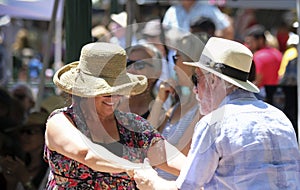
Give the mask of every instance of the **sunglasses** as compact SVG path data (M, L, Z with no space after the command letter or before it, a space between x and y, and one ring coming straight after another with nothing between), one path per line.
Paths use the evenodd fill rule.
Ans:
M153 65L145 61L141 60L129 60L128 58L127 63L127 69L134 68L136 70L140 70L144 69L146 65L151 66L149 67L153 67Z
M196 85L196 88L200 80L201 79L207 77L205 76L209 74L210 73L205 73L207 74L204 74L199 77L195 74L192 75L192 81L195 87Z
M197 78L196 74L193 74L192 77L192 81L195 87L196 85L197 87L198 82L198 78Z
M112 95L106 95L102 97L109 98L116 98L123 97L123 95L119 95L116 94Z
M177 62L179 58L179 55L174 55L172 56L174 64L176 65Z

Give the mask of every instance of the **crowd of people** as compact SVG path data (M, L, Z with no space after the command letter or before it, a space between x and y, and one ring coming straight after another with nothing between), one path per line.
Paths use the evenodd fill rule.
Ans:
M137 23L129 26L126 12L111 15L111 21L107 26L97 25L91 30L93 40L82 47L78 61L67 63L56 71L50 67L46 72L56 88L49 95L44 97L40 107L36 108L36 91L31 88L28 82L38 82L42 66L42 53L30 44L30 36L27 29L19 29L12 47L13 71L11 75L15 84L10 86L2 73L6 58L1 60L0 67L1 86L0 93L0 188L10 190L63 189L205 189L300 189L300 151L294 124L284 112L285 108L267 103L266 88L273 85L285 85L296 86L297 64L299 36L295 34L295 26L277 36L272 34L253 17L239 27L235 21L216 6L203 1L189 0L181 0L167 9L163 18L152 18L143 23ZM128 45L128 26L132 30L131 41ZM243 14L253 15L253 10L246 10Z

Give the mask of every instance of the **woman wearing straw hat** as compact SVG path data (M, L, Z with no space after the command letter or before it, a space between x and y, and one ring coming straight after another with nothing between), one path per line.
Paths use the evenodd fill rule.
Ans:
M199 62L184 63L195 67L197 76L195 89L196 95L199 101L200 113L204 115L196 125L191 146L185 166L181 170L180 174L176 181L166 181L158 177L154 169L136 170L134 177L140 189L178 189L185 190L205 188L205 190L218 189L300 189L300 154L295 132L291 123L285 115L278 109L256 98L254 94L259 91L257 87L247 80L250 71L252 60L252 54L249 49L237 42L220 38L210 37L201 55Z
M125 172L129 170L140 167L145 157L149 157L152 164L175 174L179 174L180 165L174 166L170 163L166 161L165 143L159 133L153 129L147 121L141 117L135 114L121 112L115 109L119 101L123 95L133 95L141 93L147 88L147 80L145 76L141 75L134 75L126 72L126 51L117 45L103 42L86 44L82 49L80 59L78 62L71 63L58 70L54 76L54 83L62 90L72 95L72 105L70 106L53 112L47 122L46 137L45 159L48 161L51 169L47 189L65 188L72 189L137 189L134 180ZM179 158L184 161L184 157Z

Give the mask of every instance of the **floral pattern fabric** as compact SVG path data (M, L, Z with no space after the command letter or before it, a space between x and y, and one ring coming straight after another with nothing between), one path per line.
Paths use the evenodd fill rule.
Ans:
M54 151L52 151L45 145L44 156L45 160L49 163L50 168L50 172L46 189L48 190L53 189L61 190L65 189L72 190L78 190L86 189L99 190L103 189L108 190L126 190L137 189L135 182L125 173L108 173L96 171L81 163L67 157ZM148 148L152 146L156 142L163 139L161 135L149 125L148 121L137 115L132 113L125 113L117 111L116 110L115 115L118 125L120 138L123 145L123 155L122 157L133 162L142 163L147 154ZM80 114L74 111L73 107L69 107L57 110L51 115L62 112L69 116L73 121L78 129L88 137L91 138L88 129L82 121Z

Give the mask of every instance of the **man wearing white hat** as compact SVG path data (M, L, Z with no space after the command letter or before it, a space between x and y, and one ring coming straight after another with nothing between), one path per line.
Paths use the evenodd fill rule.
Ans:
M252 54L248 48L238 42L212 37L207 43L198 62L184 64L196 66L195 91L199 104L201 114L205 115L196 125L193 136L193 140L187 161L176 181L166 181L158 177L156 173L151 169L135 171L135 179L140 189L184 189L191 190L204 188L205 190L218 189L300 189L300 154L295 132L291 123L285 115L278 109L262 101L256 99L253 93L259 92L258 88L247 80L252 62Z
M127 48L127 46L134 45L137 43L137 39L136 38L133 34L135 33L135 25L129 25L129 23L127 23L127 18L128 16L126 12L124 11L118 14L112 14L111 17L112 22L109 25L109 29L113 36L111 37L109 41L112 43L117 44L124 48ZM131 35L131 42L130 44L126 44L126 28L130 28L133 30Z

